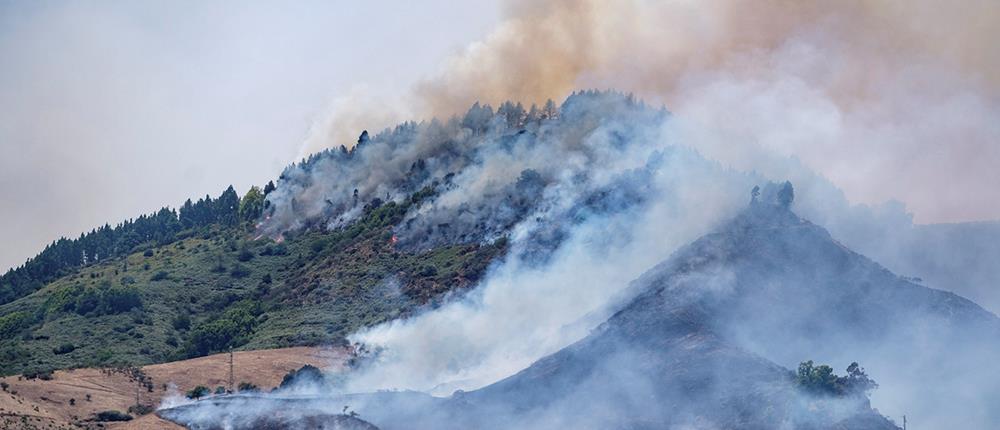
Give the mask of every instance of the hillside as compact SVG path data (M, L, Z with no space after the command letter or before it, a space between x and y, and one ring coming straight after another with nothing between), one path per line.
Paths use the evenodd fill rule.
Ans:
M605 323L581 340L494 384L441 399L415 392L381 392L302 401L348 404L380 428L664 428L672 426L711 428L897 429L896 425L872 408L872 404L901 409L912 421L936 428L955 422L964 428L987 428L994 418L996 374L982 371L1000 358L1000 319L974 303L955 294L915 284L835 241L826 230L792 213L792 188L788 185L769 187L735 218L679 250L631 284ZM272 400L266 397L216 404L218 416L247 414L246 409L266 409ZM840 378L816 370L811 360L848 368L848 375ZM190 409L164 413L182 423L198 411ZM863 364L878 384L869 403L868 392L876 386L855 362Z
M137 384L135 374L105 369L84 368L67 371L57 371L47 380L12 377L0 378L5 388L0 395L0 428L14 430L61 428L97 427L97 422L88 422L99 412L111 410L125 412L136 404ZM229 354L219 354L195 359L142 367L141 373L152 388L138 387L139 403L149 407L157 407L165 397L185 392L199 385L213 388L228 385ZM234 380L238 383L250 383L266 390L278 386L285 374L306 364L310 365L336 368L346 357L346 352L342 350L301 347L258 351L243 351L234 353ZM150 414L140 416L134 412L135 417L133 421L104 423L114 429L157 429L172 430L182 428Z
M781 366L793 367L806 359L845 364L855 361L863 362L882 386L874 393L891 392L890 399L911 406L910 419L933 426L959 422L966 428L982 428L994 419L988 405L995 400L995 393L977 391L974 387L996 387L996 375L972 371L1000 359L1000 319L970 301L951 293L915 285L834 241L824 229L800 218L789 210L790 201L757 200L734 220L680 250L675 255L640 278L630 289L635 295L601 327L585 339L496 384L458 397L456 401L494 411L497 404L511 407L521 416L537 413L559 417L572 416L577 404L616 405L609 411L598 411L581 419L609 419L615 422L675 423L675 412L725 428L775 428L775 420L809 419L810 424L798 423L795 428L826 427L837 414L816 422L795 410L796 404L781 381ZM832 428L894 428L876 415L865 419L871 426L834 424ZM669 415L661 416L645 399L674 404ZM868 415L866 400L841 419L857 413ZM968 395L955 397L962 386Z
M295 404L284 398L232 398L161 413L181 423L207 422L197 407L211 408L215 417L247 417L285 401L285 409L309 410L319 404L347 404L380 428L704 428L897 429L895 425L870 407L867 393L876 386L859 367L852 365L844 377L817 376L811 361L798 366L797 372L784 367L786 357L769 348L755 348L755 329L779 330L771 322L783 323L786 331L776 336L798 360L791 367L815 357L830 357L816 342L870 359L824 327L829 322L856 339L864 332L886 344L896 343L883 330L909 327L916 313L932 312L965 329L1000 326L988 313L962 298L907 283L833 241L823 229L797 217L789 210L791 187L787 184L788 203L775 203L776 187L767 187L762 198L729 223L685 247L632 284L628 294L607 321L583 339L492 385L442 399L415 392L385 392L327 397L326 391ZM836 305L824 313L805 307L789 295L817 300L825 306ZM873 371L873 376L889 389L900 382ZM826 298L844 295L857 300L850 303L823 303ZM746 314L749 309L771 309L770 316ZM955 332L939 342L958 345L960 340ZM851 315L858 320L846 325L840 317ZM904 303L921 304L912 314ZM803 282L817 276L826 282ZM797 331L799 326L811 328L812 333ZM877 326L858 316L874 318ZM881 312L868 315L875 306Z
M426 192L403 201L368 206L363 216L347 227L339 230L314 230L287 235L279 241L257 236L252 225L245 223L228 226L217 223L181 231L176 241L84 266L76 272L61 277L29 295L0 306L0 374L35 373L72 367L124 364L140 365L203 355L228 348L251 349L342 343L345 336L358 328L397 318L429 304L446 292L467 287L481 276L492 259L504 252L505 243L442 246L426 251L404 252L395 249L390 228L401 220L409 205L426 196Z
M618 150L648 143L647 132L667 114L620 93L588 91L574 94L558 107L551 101L541 108L505 102L497 109L475 103L463 117L405 124L371 135L364 131L355 146L324 150L288 167L275 184L252 188L241 198L231 186L218 196L186 201L178 210L166 209L112 226L107 225L73 239L60 238L30 260L0 277L0 374L47 372L58 368L163 362L235 348L261 348L339 343L360 328L407 316L476 284L497 257L507 254L511 236L520 237L517 258L539 265L568 237L570 229L592 217L609 216L644 204L659 155L637 166L623 160L618 173L588 179L585 173L595 165L613 160L615 155L589 147L588 134L603 135L611 128ZM506 158L527 151L547 151L561 147L591 159L571 175L535 156L535 165L506 171ZM479 179L483 157L497 157L502 175ZM559 186L570 177L574 187Z

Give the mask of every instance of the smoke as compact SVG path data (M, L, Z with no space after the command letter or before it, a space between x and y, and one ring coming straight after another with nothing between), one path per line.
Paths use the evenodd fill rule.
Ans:
M1000 162L1000 101L1000 56L992 45L1000 19L1000 4L986 0L947 4L930 0L821 2L643 1L608 2L559 0L546 2L514 1L506 3L506 20L487 37L446 62L439 74L420 83L400 99L408 112L424 117L456 115L477 100L494 105L508 99L540 103L549 98L560 100L575 88L617 88L656 103L665 102L675 114L699 120L727 133L726 144L711 155L725 163L745 163L743 146L758 146L796 157L843 189L851 201L872 204L893 198L905 201L923 223L1000 217L1000 199L982 199L997 194L991 185L1000 182L995 166ZM331 144L316 140L310 149L315 150ZM341 121L333 117L329 125L340 128Z
M918 221L967 220L1000 216L994 184L1000 183L1000 59L990 44L1000 23L1000 5L979 0L951 6L932 2L509 2L506 22L445 64L440 73L402 95L393 111L361 108L361 117L332 116L313 135L307 150L344 144L288 169L270 197L269 219L260 228L271 235L310 226L337 228L355 219L367 206L404 199L423 188L435 193L408 212L407 220L396 229L403 249L420 249L452 242L488 242L509 236L512 250L467 297L405 321L391 322L354 335L352 340L374 347L376 355L348 381L351 390L418 389L439 394L477 388L525 368L530 363L583 337L630 293L629 283L682 244L707 231L747 200L750 187L767 179L792 179L802 198L797 201L797 212L832 231L834 236L879 261L893 261L896 267L917 268L899 247L911 243L914 215ZM486 105L498 106L504 99L542 106L545 100L565 98L575 87L606 87L637 93L646 102L667 104L671 114L639 106L630 98L589 93L568 98L558 110L539 109L533 115L506 104L496 111ZM363 113L369 110L392 122L399 113L443 119L406 124L354 141L334 140L345 124L390 125ZM906 410L897 393L880 398L893 414ZM889 372L897 379L911 369Z

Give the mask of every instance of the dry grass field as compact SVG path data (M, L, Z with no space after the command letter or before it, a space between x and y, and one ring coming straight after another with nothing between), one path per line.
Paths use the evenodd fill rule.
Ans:
M156 407L169 395L184 392L200 385L214 389L219 386L227 386L229 377L229 354L218 354L204 357L142 367L143 372L152 380L152 390L142 386L126 374L90 368L53 372L51 380L34 379L30 380L17 376L0 378L7 387L0 394L0 428L13 430L38 429L106 428L115 429L180 429L176 425L159 419L153 414L138 416L130 422L102 423L93 420L97 412L112 410L125 412L136 403L137 394L141 405ZM320 367L339 367L347 357L346 350L314 347L295 347L279 349L234 352L234 383L247 382L266 390L277 386L287 372L308 364Z

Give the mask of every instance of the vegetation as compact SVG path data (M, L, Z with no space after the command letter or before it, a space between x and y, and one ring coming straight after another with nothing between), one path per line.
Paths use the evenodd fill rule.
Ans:
M81 267L125 256L145 247L166 245L180 239L183 231L195 228L216 225L233 226L241 220L256 219L261 213L264 195L255 186L248 195L249 201L241 206L240 199L231 185L216 199L206 196L193 204L189 198L178 211L165 207L154 213L125 221L114 227L105 225L74 239L61 238L46 246L44 250L21 266L10 270L0 277L0 304L7 303L41 289L44 285ZM143 255L150 258L154 252L147 248Z
M796 373L795 382L800 388L810 393L822 395L847 396L866 395L879 386L872 378L871 380L857 362L853 362L847 369L847 373L844 377L835 375L832 368L827 365L814 365L812 360L800 363Z
M190 399L198 399L207 395L211 392L208 387L199 385L194 388L186 393L185 396Z
M137 404L139 405L134 405L130 406L128 410L129 414L142 415L146 415L153 412L155 410L153 406L141 404Z
M181 208L182 220L173 241L143 243L130 253L89 262L45 284L41 288L0 307L0 375L78 367L138 366L236 349L256 349L304 345L343 344L347 335L366 326L405 316L424 306L436 306L447 293L473 285L485 272L491 261L505 252L507 243L447 245L424 251L397 250L392 240L392 228L400 223L411 206L434 194L424 189L404 201L368 205L362 217L344 228L333 230L314 229L288 234L282 242L257 237L254 225L239 214L232 225L217 222L223 211L212 214L206 208L225 200L239 208L240 199L203 200ZM203 224L204 219L216 219L215 223Z
M259 391L259 387L256 385L245 381L239 383L237 387L237 392L255 392Z
M316 367L311 365L305 365L297 370L289 371L283 378L278 388L286 388L296 384L305 383L314 383L321 384L325 382L326 378L322 371Z
M95 414L95 421L102 422L120 422L129 421L133 419L133 417L125 413L119 411L113 410L108 410L106 411L102 411Z

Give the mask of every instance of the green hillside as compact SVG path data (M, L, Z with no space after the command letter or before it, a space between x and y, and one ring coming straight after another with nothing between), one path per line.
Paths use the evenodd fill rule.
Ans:
M466 287L482 276L491 260L505 252L505 240L488 245L473 244L446 246L423 252L402 252L393 247L392 226L401 221L408 207L432 193L425 189L401 203L368 204L364 216L345 228L333 231L310 229L277 242L268 238L256 238L252 222L214 222L181 230L165 243L150 242L131 253L83 266L44 285L39 290L0 306L0 374L43 372L55 368L152 363L203 355L232 348L252 349L345 342L343 337L360 328L403 316L423 306L433 306L443 293Z

